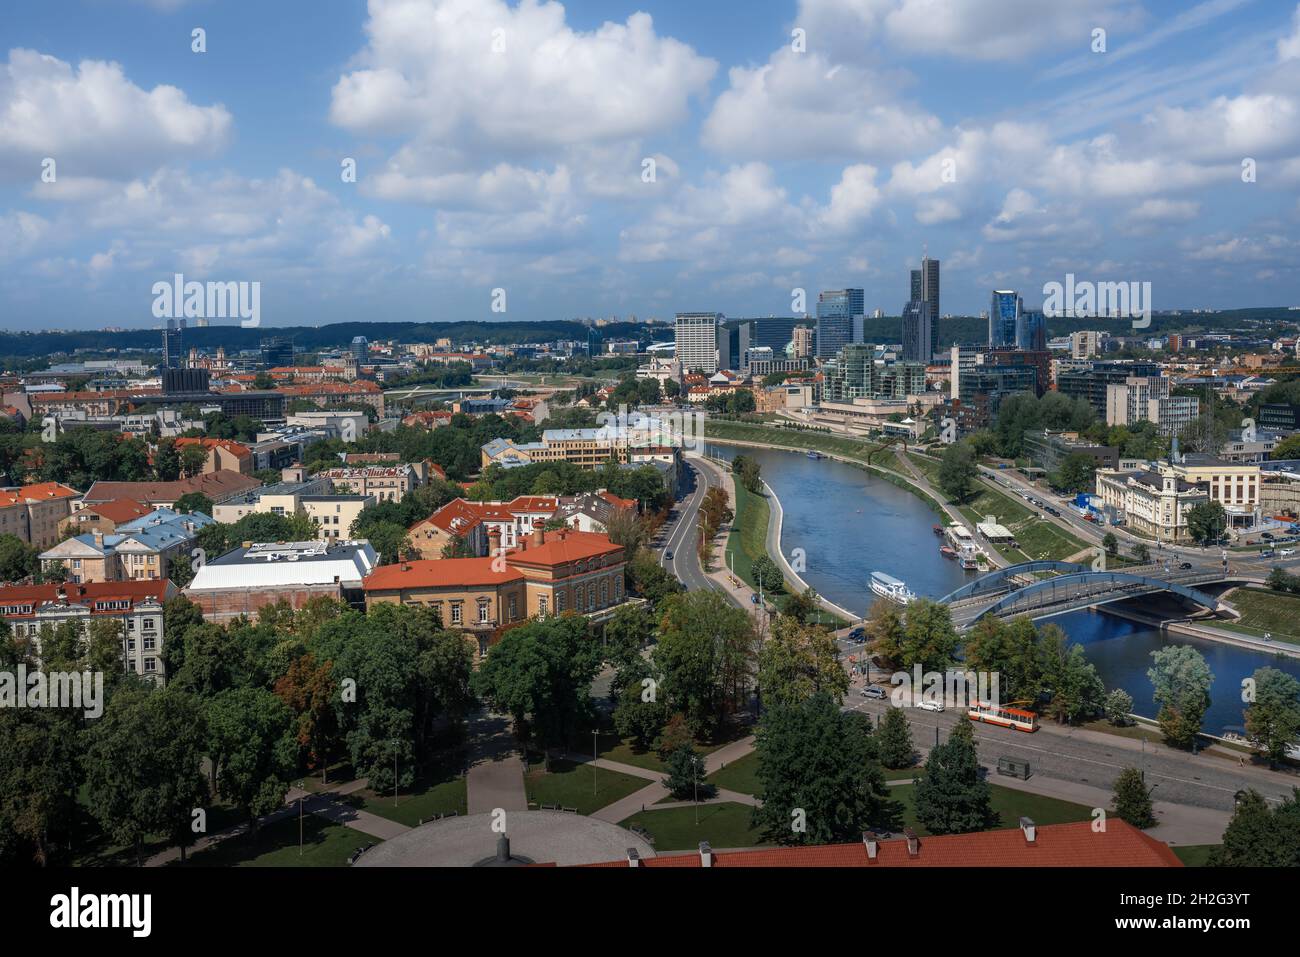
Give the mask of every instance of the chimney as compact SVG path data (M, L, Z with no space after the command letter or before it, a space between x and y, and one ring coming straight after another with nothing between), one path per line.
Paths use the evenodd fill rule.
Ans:
M545 542L545 530L539 525L534 529L532 537L533 543L536 546L542 546Z
M400 569L404 572L410 571L411 567L409 563L403 562Z
M869 861L875 861L878 856L879 848L878 835L873 831L865 831L862 836Z
M701 867L708 868L713 867L713 853L710 844L706 840L699 843L699 851Z
M1027 844L1032 845L1036 845L1036 826L1034 821L1030 818L1026 816L1022 816L1019 820L1019 825L1024 835Z
M904 835L906 839L909 857L915 857L919 856L919 840L917 834L912 828L909 827L904 829Z
M641 866L639 854L636 848L627 848L627 863L630 868L636 868Z
M104 541L104 535L102 530L95 530L93 533L93 540L96 547L102 548Z

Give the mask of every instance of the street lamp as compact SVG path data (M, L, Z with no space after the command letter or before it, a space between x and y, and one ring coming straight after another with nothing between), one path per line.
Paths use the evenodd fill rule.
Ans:
M299 803L300 815L299 819L300 829L300 849L299 847L300 858L303 854L303 801L306 794L303 781L300 781L296 783L300 791Z
M593 728L593 770L592 774L593 778L593 796L597 796L596 769L596 762L598 759L598 746L597 741L598 731Z

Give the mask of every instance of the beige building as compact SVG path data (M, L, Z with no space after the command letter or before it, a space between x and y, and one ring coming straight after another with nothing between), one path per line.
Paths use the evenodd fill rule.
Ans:
M1186 517L1191 508L1209 501L1209 495L1205 488L1192 484L1173 473L1147 470L1098 469L1095 474L1097 494L1106 506L1114 509L1121 517L1130 531L1160 542L1183 542L1189 540Z
M375 496L363 494L331 494L332 482L322 474L305 479L300 468L283 469L285 481L255 490L214 508L214 518L219 522L231 524L250 514L265 513L288 516L301 513L316 520L318 527L318 539L337 542L349 538L352 525L363 509L376 501Z
M327 479L336 494L360 495L373 497L377 502L400 501L408 492L422 484L418 470L409 463L390 466L339 467L318 472L315 477Z
M76 490L55 481L0 490L0 534L14 535L24 542L37 548L47 548L60 540L62 524L68 519L82 495Z
M1187 454L1176 464L1161 464L1162 471L1168 470L1187 482L1204 486L1207 490L1211 500L1221 503L1228 514L1230 526L1248 528L1258 524L1260 516L1261 469L1256 463L1228 462L1209 455Z

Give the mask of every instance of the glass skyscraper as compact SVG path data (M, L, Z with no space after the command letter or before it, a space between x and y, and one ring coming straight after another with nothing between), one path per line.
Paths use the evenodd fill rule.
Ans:
M1013 347L1017 345L1017 335L1022 323L1022 314L1023 306L1021 298L1015 290L996 290L992 293L989 314L988 343L991 348Z
M926 365L933 360L934 320L930 303L922 300L912 300L903 306L901 328L903 349L902 356L905 361L918 362Z
M864 314L865 293L861 288L821 292L817 305L816 356L820 358L834 357L846 345L853 341L853 318Z

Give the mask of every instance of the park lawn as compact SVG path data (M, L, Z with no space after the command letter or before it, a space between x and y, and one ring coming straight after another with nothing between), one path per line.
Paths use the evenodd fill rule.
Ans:
M1170 846L1174 853L1186 867L1203 867L1207 866L1210 854L1221 845L1188 845L1184 846Z
M302 819L303 846L301 855L299 849L299 819L295 814L260 828L255 838L245 834L234 836L190 856L187 866L242 867L347 867L348 858L354 851L367 845L380 843L381 839L332 822L313 814L307 814Z
M904 456L920 471L929 479L933 482L937 482L937 477L940 465L939 460L922 455L905 453L898 453L900 457Z
M706 780L717 787L758 797L762 797L762 787L758 777L758 755L756 750L751 752L710 774Z
M1144 738L1151 744L1161 743L1165 740L1156 726L1139 722L1131 725L1119 726L1113 725L1105 717L1083 722L1080 727L1099 732L1139 740Z
M751 826L752 807L727 801L722 803L644 811L633 815L619 823L624 827L639 825L652 835L656 852L697 849L700 842L707 840L714 849L755 847L765 843L760 833Z
M1300 642L1300 596L1261 588L1237 588L1225 599L1242 613L1240 621L1231 623L1237 627L1233 629L1260 636L1265 632L1271 632L1275 638L1292 642Z
M1000 823L992 829L1017 827L1021 816L1027 816L1039 825L1044 825L1092 820L1092 807L992 784L990 788L992 809L999 815ZM903 826L912 828L921 836L930 833L917 822L915 808L915 783L889 787L889 796L900 805Z
M757 591L758 583L752 571L752 561L767 555L766 538L770 512L770 508L765 496L754 494L736 480L735 485L736 507L735 514L727 544L727 563L733 573ZM765 588L770 590L773 583L765 582Z
M437 773L417 778L412 788L401 788L395 803L392 795L380 794L367 789L347 796L346 802L357 808L412 827L418 826L420 822L453 812L458 815L467 815L467 789L465 776Z
M579 814L590 814L649 785L652 781L604 768L595 768L589 763L578 763L564 759L554 759L550 771L546 771L540 764L529 770L525 780L527 796L530 803L555 805L559 807L576 808Z

